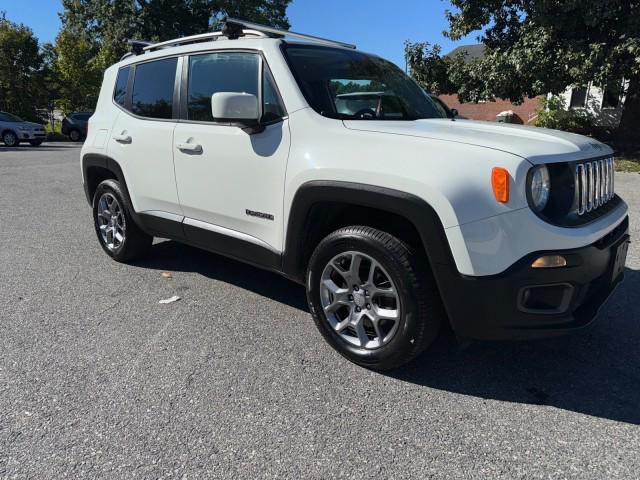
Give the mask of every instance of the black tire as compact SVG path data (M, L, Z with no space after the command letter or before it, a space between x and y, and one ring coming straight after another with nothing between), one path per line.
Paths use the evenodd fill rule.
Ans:
M333 232L320 242L310 259L307 274L307 297L311 313L318 328L326 340L342 355L353 362L367 368L378 370L385 370L397 367L413 359L425 350L436 338L445 315L441 300L433 277L424 254L410 245L387 233L370 227L360 226L349 226ZM330 261L342 253L352 251L361 252L373 259L385 269L396 288L400 303L400 316L395 333L387 343L372 349L356 346L344 339L331 325L323 309L321 298L320 284L323 272Z
M19 139L17 135L13 132L11 131L7 131L3 133L2 138L4 144L8 147L15 147L19 145Z
M93 199L93 216L95 231L101 246L106 253L115 260L119 262L128 262L142 257L147 254L153 241L153 237L147 234L140 229L131 217L132 208L118 181L110 179L101 182L96 189ZM120 204L124 220L124 240L119 244L117 248L109 248L102 235L98 213L100 200L104 194L111 194Z
M70 140L74 142L78 142L82 140L82 134L79 130L75 129L71 129L73 130L70 130L69 135Z
M32 140L28 142L31 144L29 145L36 147L40 146L43 142L43 140Z

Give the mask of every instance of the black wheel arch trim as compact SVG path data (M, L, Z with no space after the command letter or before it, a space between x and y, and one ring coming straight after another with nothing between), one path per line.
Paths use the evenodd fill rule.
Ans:
M309 213L315 204L328 202L362 206L377 209L403 217L415 227L419 235L428 258L432 265L437 264L453 265L453 257L440 219L435 210L424 200L412 194L393 189L360 183L324 180L307 182L299 187L292 202L287 228L285 251L283 258L283 272L292 279L304 282L306 265L303 265L305 232L308 227Z
M0 134L0 138L5 137L3 136L7 133L13 133L19 141L19 137L16 131L11 128L6 128L2 130Z
M147 233L153 234L150 229L145 227L145 223L140 215L134 211L124 174L120 166L117 161L107 155L96 153L87 153L82 158L82 165L83 183L86 199L91 207L93 204L93 196L90 190L89 177L88 172L93 167L98 167L109 171L114 175L116 180L120 183L127 202L130 207L130 214L137 226Z

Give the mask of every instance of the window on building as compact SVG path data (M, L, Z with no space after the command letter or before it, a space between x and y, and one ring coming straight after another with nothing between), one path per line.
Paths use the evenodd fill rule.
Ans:
M574 87L571 93L570 104L570 108L582 108L586 106L587 94L587 87Z
M623 92L623 82L621 81L607 83L603 88L603 97L602 108L617 108L621 100Z
M177 58L169 58L140 64L136 66L132 97L132 112L138 115L151 118L168 119L172 118L172 110Z

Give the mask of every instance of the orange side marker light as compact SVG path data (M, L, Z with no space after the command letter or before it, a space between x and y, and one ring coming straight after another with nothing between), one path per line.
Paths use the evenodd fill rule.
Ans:
M505 203L509 202L509 178L510 180L509 172L505 168L499 167L494 167L492 170L492 174L491 178L492 186L495 197L498 202Z

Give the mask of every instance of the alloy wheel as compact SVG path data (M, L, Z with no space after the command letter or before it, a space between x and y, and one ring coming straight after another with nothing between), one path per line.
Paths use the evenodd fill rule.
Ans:
M324 268L320 281L320 299L326 318L333 329L342 339L357 347L368 349L376 349L388 343L397 331L401 316L400 298L397 289L387 271L372 257L359 251L348 251L335 256Z
M125 240L126 236L126 221L123 209L115 196L111 193L106 192L100 197L97 210L97 220L102 241L108 250L115 252L121 247Z
M3 137L3 142L6 146L11 147L15 146L17 142L17 138L15 134L11 132L7 132Z

